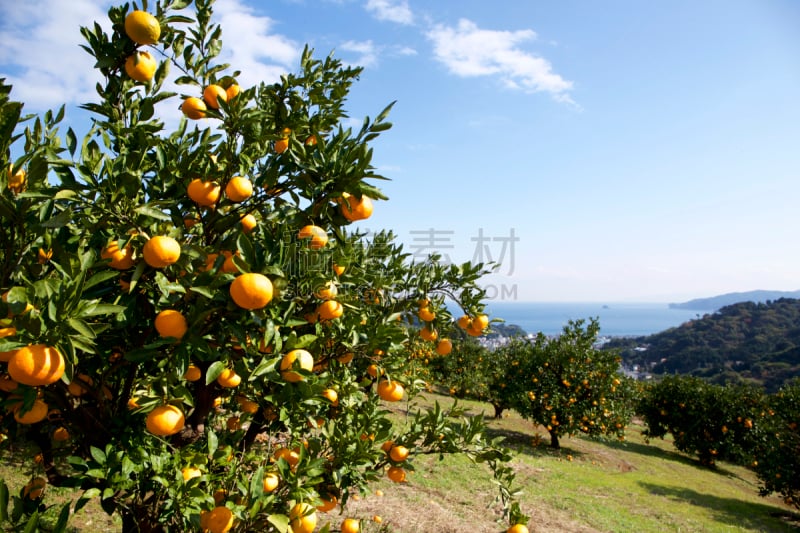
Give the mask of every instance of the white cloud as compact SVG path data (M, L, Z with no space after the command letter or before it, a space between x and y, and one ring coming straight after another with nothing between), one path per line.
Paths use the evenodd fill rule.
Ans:
M520 43L536 39L536 34L533 30L501 31L480 29L473 21L461 19L456 28L439 24L427 32L427 37L433 42L435 58L444 64L452 73L462 77L495 76L506 87L531 92L547 92L556 100L573 104L569 92L573 87L573 83L553 72L551 63L545 59L520 48Z
M343 51L356 53L359 56L353 61L346 62L351 65L355 65L365 67L370 67L376 65L378 60L378 51L371 40L363 41L354 41L350 40L341 44L338 48Z
M92 26L95 19L108 30L110 23L102 24L107 17L104 5L92 0L73 0L66 10L61 0L43 0L38 2L16 2L13 9L6 9L0 20L0 77L4 77L13 85L12 98L26 103L25 111L30 112L56 108L65 103L69 105L96 99L94 85L102 79L93 67L94 59L78 46L85 42L79 31L80 26Z
M409 25L413 23L414 17L412 12L408 4L407 0L366 0L365 9L372 14L377 20L394 22L400 24Z
M297 68L302 50L301 45L285 36L272 31L276 22L269 17L256 15L253 9L243 4L241 0L219 0L215 5L215 14L222 28L223 47L219 62L230 63L232 69L241 71L238 81L244 88L261 82L272 83L279 80L281 75Z

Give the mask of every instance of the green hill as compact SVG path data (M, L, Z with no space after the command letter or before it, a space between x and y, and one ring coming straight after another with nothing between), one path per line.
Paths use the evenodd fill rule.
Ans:
M604 348L620 350L625 365L629 367L636 365L641 370L655 374L693 374L720 383L747 381L762 384L768 392L775 391L790 378L800 375L800 299L782 298L764 303L743 302L721 308L716 312L650 336L614 339L606 344Z

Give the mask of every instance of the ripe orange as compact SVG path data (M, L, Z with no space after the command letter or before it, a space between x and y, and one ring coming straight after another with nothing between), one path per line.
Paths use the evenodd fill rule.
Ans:
M241 428L241 424L239 416L232 416L227 419L226 423L226 427L231 431L235 432Z
M280 482L280 478L276 473L272 472L268 472L264 474L263 481L263 486L264 492L270 493L274 491L278 486Z
M317 516L313 506L310 504L305 502L301 502L294 505L290 511L289 516L290 520L289 524L293 533L312 533L316 526L317 522Z
M146 427L149 432L158 436L168 436L179 432L185 426L185 418L183 412L177 407L170 404L157 406L146 416Z
M389 454L390 458L394 461L399 463L405 461L409 455L409 450L404 446L400 445L396 445L391 448Z
M489 324L489 319L487 315L483 314L478 315L472 319L470 327L476 330L484 330Z
M355 354L352 352L347 352L336 358L338 361L343 364L347 364L351 362L353 359Z
M394 446L394 441L392 440L386 440L381 446L381 450L388 454L393 446Z
M370 364L367 368L366 370L368 375L372 378L376 378L379 374L383 376L383 370L379 368L376 364Z
M219 185L212 181L204 181L197 177L196 179L192 180L187 188L187 195L197 204L204 207L212 207L218 200L220 195L221 189Z
M186 117L193 120L201 119L206 117L206 113L207 107L205 103L202 99L195 97L187 97L181 105L181 110Z
M234 274L239 272L239 269L234 262L233 258L240 255L237 250L235 254L227 250L221 251L225 258L222 267L222 272L226 273L230 273Z
M345 518L342 522L340 528L342 533L358 533L361 531L361 527L360 520L352 518Z
M17 350L8 363L8 373L13 380L19 383L32 386L41 386L48 385L57 381L61 378L65 370L65 360L56 348L41 344L33 344Z
M240 223L242 227L242 231L247 234L251 233L257 226L258 222L254 215L250 214L246 214L240 219Z
M509 527L506 531L506 533L528 533L529 531L527 527L525 525L521 524L516 524Z
M88 386L92 386L94 384L93 379L89 376L85 374L79 374L75 377L78 379L73 379L68 385L68 392L72 395L76 397L80 397L88 390Z
M464 315L457 320L457 325L462 329L466 330L471 324L471 319L468 315Z
M377 390L378 396L385 401L394 402L402 400L404 393L404 387L398 382L393 380L383 379L378 383Z
M296 466L299 462L300 458L299 451L295 450L285 447L281 447L276 450L273 454L273 458L277 461L277 460L284 459L288 463L290 467Z
M433 321L436 315L426 306L419 308L418 317L423 321L428 322Z
M320 249L326 245L328 241L328 235L324 229L315 225L307 225L300 229L297 235L298 239L310 239L310 247L315 250Z
M333 269L335 273L339 276L343 275L346 269L346 266L334 263L333 265Z
M241 377L233 369L225 368L222 372L217 378L217 383L224 388L232 388L238 386L241 382Z
M181 246L176 240L168 236L154 236L147 241L144 246L142 251L146 263L152 267L157 268L163 268L174 263L179 259L181 252Z
M235 176L228 183L225 190L226 196L233 202L243 202L251 196L253 192L253 186L251 181L245 177Z
M53 433L53 440L57 442L63 442L69 439L70 437L69 431L65 427L60 427L55 429Z
M203 99L207 106L214 109L220 109L219 100L227 102L227 93L225 89L219 85L215 84L210 84L203 90Z
M119 247L119 242L115 240L110 242L106 247L102 249L100 255L101 259L110 259L109 266L112 268L119 270L126 270L132 268L134 265L132 248L130 242L125 245L121 250Z
M223 506L217 506L208 513L205 523L207 528L210 533L226 533L230 531L234 523L234 516L231 510Z
M157 43L161 32L160 25L157 19L151 14L145 11L135 10L128 14L125 19L124 26L126 34L136 43L142 45L148 45Z
M236 400L239 405L242 412L250 414L256 414L259 409L258 403L243 396L237 396Z
M40 264L44 264L48 262L52 258L53 254L53 250L51 249L46 250L43 248L39 248L37 254L37 262Z
M184 375L184 379L191 382L199 380L202 376L202 372L200 368L195 365L190 364L187 369Z
M16 171L18 172L13 172L13 163L9 163L8 174L8 187L13 193L17 194L21 192L25 189L26 181L26 171L21 168Z
M23 497L33 500L40 499L43 495L44 490L47 484L47 480L42 477L36 477L27 483L23 489Z
M334 300L327 300L318 306L316 312L321 320L330 320L341 317L344 309L342 304Z
M168 309L160 312L155 319L155 327L159 334L163 338L172 337L180 340L188 330L188 324L185 317L179 311Z
M332 281L328 281L322 286L317 289L314 294L316 297L325 300L330 300L334 298L338 295L338 289L336 285Z
M202 473L199 469L195 467L189 466L190 467L185 467L181 470L184 481L187 481L194 478L201 477Z
M239 85L235 83L231 83L226 89L226 95L227 101L231 101L240 93L241 89Z
M444 356L448 355L452 350L452 342L448 339L442 339L437 343L436 350L437 354Z
M373 206L372 199L364 195L359 198L348 193L343 193L340 203L340 211L347 220L352 222L369 218L373 212Z
M299 368L311 372L313 369L314 361L312 356L308 351L301 349L295 349L285 354L280 363L280 369L283 379L289 382L298 382L304 380L304 376L293 370L296 364Z
M339 404L338 399L338 395L337 391L331 388L328 388L322 391L322 396L332 403L333 406L337 406Z
M433 330L426 326L420 330L420 335L424 340L431 341L435 341L438 337L438 333L434 330Z
M14 419L21 424L33 424L44 420L47 416L49 407L42 399L35 399L31 408L23 413L21 404L14 408Z
M287 150L289 145L289 141L288 138L283 138L275 141L274 145L274 149L276 153L281 154Z
M265 275L258 273L245 273L236 277L232 282L229 290L231 297L238 306L248 310L260 309L264 307L272 300L273 292L273 287L271 281Z
M125 71L129 77L136 81L143 82L148 82L153 79L157 66L157 62L149 52L143 51L136 51L127 58L125 64Z
M335 508L338 502L337 496L331 496L328 498L321 498L322 503L315 508L321 512L327 512Z
M10 337L16 335L17 331L15 327L10 327L0 328L0 338ZM17 350L1 351L0 354L0 362L8 362Z
M395 466L391 466L387 471L387 477L394 482L399 483L406 481L406 471L401 467Z

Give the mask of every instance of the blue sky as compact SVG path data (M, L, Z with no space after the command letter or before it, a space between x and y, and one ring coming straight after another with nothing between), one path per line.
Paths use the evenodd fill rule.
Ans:
M274 80L280 73L295 70L302 47L308 42L321 56L333 52L347 62L366 66L351 95L349 108L354 119L375 115L389 102L397 100L390 119L396 126L375 144L375 165L393 181L382 184L391 201L378 203L366 229L392 228L413 253L437 250L453 260L500 259L498 273L486 280L487 291L498 299L529 301L671 301L751 289L799 290L800 248L796 234L800 224L800 2L789 0L676 0L668 2L562 0L505 2L384 0L292 1L218 0L216 8L223 26L224 59L243 72L242 85ZM39 0L24 4L0 0L6 14L0 21L0 74L15 84L14 96L26 102L28 111L40 111L67 102L70 121L82 124L77 104L92 99L93 75L89 56L79 49L78 27L104 18L108 2L73 0L66 11L59 0Z

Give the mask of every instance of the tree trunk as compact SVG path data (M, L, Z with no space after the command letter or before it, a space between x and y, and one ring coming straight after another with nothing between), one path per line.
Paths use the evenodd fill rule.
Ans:
M494 411L494 418L499 419L497 418L501 418L502 412L504 411L504 407L503 406L496 403L493 403Z
M550 443L550 447L554 449L560 449L560 445L557 432L553 430L550 430L549 433L551 442Z

